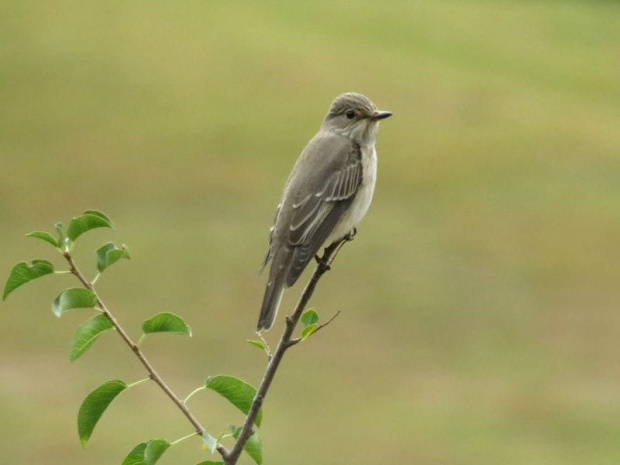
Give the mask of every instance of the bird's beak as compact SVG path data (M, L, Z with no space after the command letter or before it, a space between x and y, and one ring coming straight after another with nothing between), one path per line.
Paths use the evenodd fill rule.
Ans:
M376 111L371 117L372 120L380 120L385 119L393 115L392 114L392 113L388 111Z

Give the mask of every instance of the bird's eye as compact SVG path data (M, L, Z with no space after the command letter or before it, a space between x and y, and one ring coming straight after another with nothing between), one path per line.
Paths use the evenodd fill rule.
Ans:
M355 111L353 110L348 110L347 112L346 110L345 116L349 119L353 119L355 116Z

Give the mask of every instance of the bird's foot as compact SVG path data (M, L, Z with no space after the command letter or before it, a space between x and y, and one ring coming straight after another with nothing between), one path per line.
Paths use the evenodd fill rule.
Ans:
M344 236L344 240L347 241L352 241L356 235L357 233L357 229L355 226L348 234Z
M329 261L325 259L325 256L320 257L318 254L314 257L318 265L325 267L326 270L330 270L331 268L329 264Z

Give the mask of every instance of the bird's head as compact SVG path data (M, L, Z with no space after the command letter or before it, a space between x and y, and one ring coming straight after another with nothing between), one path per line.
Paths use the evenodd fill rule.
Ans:
M388 111L380 111L372 101L359 93L350 92L338 96L332 103L329 111L323 123L322 129L328 130L349 138L360 144L370 144L374 143L377 133L380 120L387 118L393 114Z

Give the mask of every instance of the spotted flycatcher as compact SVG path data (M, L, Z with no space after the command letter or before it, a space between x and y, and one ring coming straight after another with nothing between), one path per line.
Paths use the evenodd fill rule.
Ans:
M376 179L377 161L375 143L380 121L392 115L387 111L379 111L371 100L359 93L344 93L334 100L319 130L302 152L287 180L281 202L278 206L274 223L270 231L269 243L264 265L272 261L257 328L258 332L270 329L273 323L285 288L292 286L323 244L330 244L338 241L351 232L366 213L371 203Z

